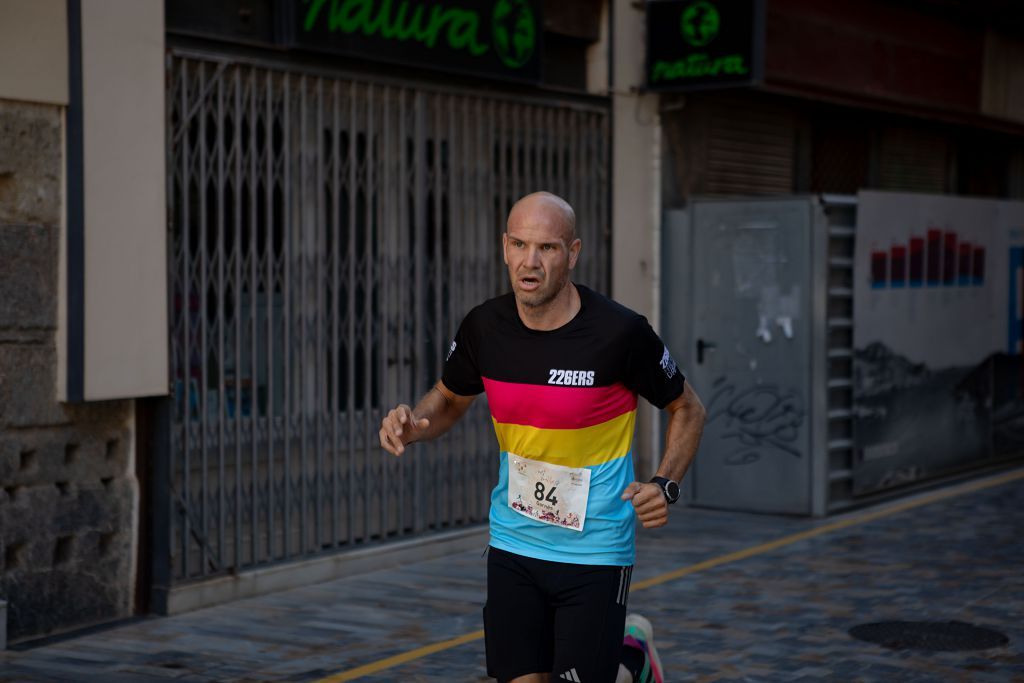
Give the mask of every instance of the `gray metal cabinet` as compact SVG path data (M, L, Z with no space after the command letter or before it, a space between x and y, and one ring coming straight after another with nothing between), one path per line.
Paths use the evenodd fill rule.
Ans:
M821 515L849 503L843 483L850 471L849 414L849 358L853 221L854 199L791 197L782 199L694 200L686 210L666 212L663 223L663 332L666 341L709 411L701 448L684 486L689 502L696 505L766 513Z

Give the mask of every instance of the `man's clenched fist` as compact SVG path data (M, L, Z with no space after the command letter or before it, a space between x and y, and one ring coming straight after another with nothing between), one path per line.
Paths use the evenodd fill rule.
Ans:
M416 418L412 410L408 405L400 404L386 415L383 419L379 434L381 446L390 453L397 456L403 453L406 445L417 441L430 423L427 418Z

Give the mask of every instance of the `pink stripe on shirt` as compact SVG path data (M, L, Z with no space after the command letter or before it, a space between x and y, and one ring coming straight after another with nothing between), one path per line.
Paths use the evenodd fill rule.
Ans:
M622 383L600 387L576 387L514 383L482 378L491 413L496 422L550 429L575 429L598 425L637 408L637 396Z

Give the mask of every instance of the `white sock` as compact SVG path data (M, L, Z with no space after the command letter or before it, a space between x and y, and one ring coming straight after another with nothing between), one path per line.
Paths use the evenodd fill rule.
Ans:
M626 669L624 665L620 664L617 676L615 683L633 683L633 677L631 673Z

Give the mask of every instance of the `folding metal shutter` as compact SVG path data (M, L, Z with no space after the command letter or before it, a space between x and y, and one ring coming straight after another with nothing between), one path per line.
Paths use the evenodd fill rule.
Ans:
M415 457L392 458L379 449L376 432L384 411L399 402L414 402L440 375L445 350L468 308L509 287L499 248L504 216L517 197L543 187L566 197L577 209L579 232L589 252L574 277L605 292L610 281L607 104L448 91L413 82L385 83L237 59L172 54L168 62L170 325L172 406L168 519L173 582L198 580L398 538L485 522L495 470L494 436L483 399L441 443L420 444Z

